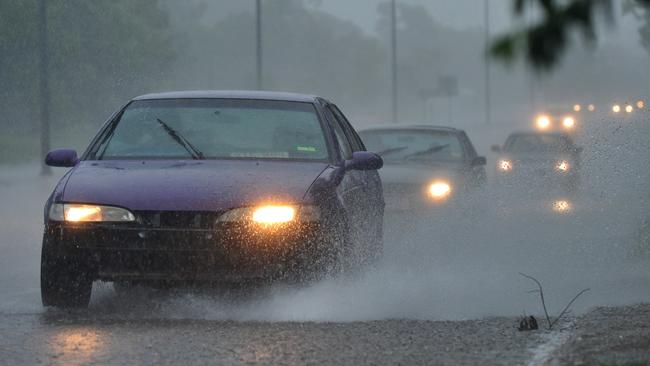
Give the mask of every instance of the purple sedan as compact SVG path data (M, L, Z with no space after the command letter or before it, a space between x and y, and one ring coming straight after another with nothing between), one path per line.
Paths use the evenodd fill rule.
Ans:
M59 183L45 205L45 225L41 263L41 293L44 306L88 306L94 280L112 281L116 284L190 282L221 282L312 278L316 274L363 266L378 259L382 252L382 225L384 204L381 183L377 170L384 164L378 155L367 152L360 138L336 105L318 96L271 92L229 91L198 91L151 94L135 98L108 120L79 159L74 150L61 149L50 152L46 158L47 165L71 168Z

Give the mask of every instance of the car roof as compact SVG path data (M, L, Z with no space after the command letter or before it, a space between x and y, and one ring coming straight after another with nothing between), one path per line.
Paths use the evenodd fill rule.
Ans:
M569 138L571 137L566 133L564 132L552 131L544 132L534 131L517 131L510 134L509 137L526 136L561 136Z
M302 102L314 102L320 97L313 95L287 92L267 91L233 90L196 90L192 91L174 91L146 94L133 98L133 100L146 100L169 99L245 99L268 100Z
M456 128L445 126L428 125L418 124L393 124L391 125L376 125L358 129L359 132L376 131L402 131L402 130L427 132L431 131L438 132L445 132L458 133L463 131Z

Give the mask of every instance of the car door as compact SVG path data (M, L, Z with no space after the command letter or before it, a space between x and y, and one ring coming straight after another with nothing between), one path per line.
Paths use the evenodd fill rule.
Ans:
M469 174L468 173L469 182L472 187L478 186L482 184L486 181L486 171L484 165L479 165L475 164L478 155L471 141L465 132L461 131L459 134L459 137L464 147L466 158L465 164L466 166L466 170Z
M365 239L371 242L381 239L383 231L383 215L384 205L382 189L379 173L375 170L366 170L364 171L355 171L355 184L360 185L359 195L356 199L356 203L362 211L360 219L358 222L358 228L365 237ZM348 140L353 152L360 151L366 151L362 141L347 119L336 105L330 104L328 107L336 119L337 123L341 126L347 140Z

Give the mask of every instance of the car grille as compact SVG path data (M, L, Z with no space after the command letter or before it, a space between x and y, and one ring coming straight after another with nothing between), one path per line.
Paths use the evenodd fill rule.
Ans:
M214 229L217 219L223 212L186 211L135 211L137 225L144 228L195 229Z

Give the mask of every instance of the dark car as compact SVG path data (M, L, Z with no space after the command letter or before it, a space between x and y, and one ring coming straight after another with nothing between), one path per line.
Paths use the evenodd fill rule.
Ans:
M201 91L152 94L135 98L108 120L79 160L74 150L54 150L45 159L49 166L73 167L61 180L45 205L45 229L42 248L41 291L43 304L47 306L87 306L94 280L147 282L172 281L235 281L276 279L334 268L343 263L359 265L375 260L382 250L383 200L381 182L377 171L383 164L380 156L368 152L349 122L335 105L320 97L291 93Z
M401 125L399 126L371 127L359 132L368 149L383 157L385 165L381 172L387 210L406 210L429 209L459 197L483 184L486 180L485 157L479 156L465 132L455 128L415 125L411 126Z
M527 188L536 188L540 186L552 190L571 191L578 187L580 178L581 153L582 148L576 145L571 137L565 133L550 132L546 133L538 132L518 132L510 135L503 146L493 146L492 150L499 154L496 166L496 172L499 183L507 185L520 185Z

